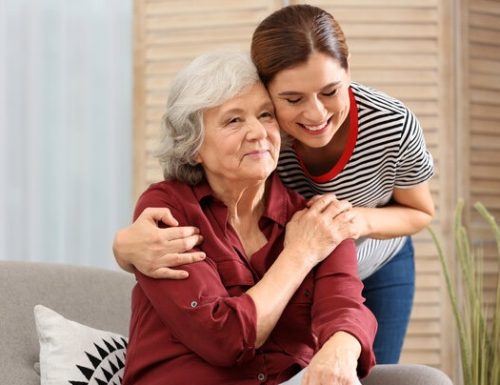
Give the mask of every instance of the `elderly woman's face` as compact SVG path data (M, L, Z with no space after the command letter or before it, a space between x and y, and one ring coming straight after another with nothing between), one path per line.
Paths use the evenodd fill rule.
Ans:
M279 154L280 140L279 127L274 115L274 108L266 90L262 84L258 83L246 89L240 94L217 107L206 110L203 117L205 137L198 154L197 159L204 169L210 183L234 181L250 181L265 180L276 167Z

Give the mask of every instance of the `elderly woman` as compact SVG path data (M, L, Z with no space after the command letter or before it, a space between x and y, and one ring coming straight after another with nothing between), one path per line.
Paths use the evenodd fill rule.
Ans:
M280 135L271 101L249 57L243 54L216 53L199 57L178 74L172 84L164 122L168 138L161 156L165 181L150 186L137 203L135 218L147 207L168 207L181 224L196 225L205 237L200 247L206 254L205 260L183 267L190 273L187 280L156 280L136 272L137 284L133 290L130 337L123 385L149 385L278 384L287 380L308 365L305 381L314 384L356 384L358 375L365 376L374 364L372 346L377 324L370 311L363 305L362 284L358 277L355 247L352 240L339 241L332 238L331 226L335 226L340 240L345 238L344 229L350 219L349 204L327 196L317 200L309 209L301 196L285 188L273 173L279 156Z

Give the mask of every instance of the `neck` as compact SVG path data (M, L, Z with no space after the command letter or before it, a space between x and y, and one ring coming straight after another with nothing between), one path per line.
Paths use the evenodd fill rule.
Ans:
M266 184L265 180L249 183L242 182L238 183L218 184L214 184L209 182L210 184L215 196L223 202L227 207L231 224L236 224L245 218L254 217L258 219L262 214L264 206L264 199Z
M216 197L220 199L228 208L228 220L232 227L237 233L244 251L248 259L266 243L266 238L259 228L259 221L264 211L266 184L265 180L260 181L247 184L242 182L238 183L231 183L223 185L212 183L209 182Z

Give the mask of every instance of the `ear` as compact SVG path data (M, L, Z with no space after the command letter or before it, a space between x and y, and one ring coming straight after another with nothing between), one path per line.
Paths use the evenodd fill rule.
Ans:
M198 151L194 156L193 159L196 163L201 164L203 163L201 155L200 155Z

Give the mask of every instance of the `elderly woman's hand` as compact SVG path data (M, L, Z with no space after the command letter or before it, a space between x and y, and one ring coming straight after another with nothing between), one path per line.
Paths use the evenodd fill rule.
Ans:
M113 251L118 264L126 271L133 272L134 268L146 275L153 278L183 279L188 277L188 273L183 270L175 270L171 268L174 267L199 261L205 258L205 253L198 251L189 251L203 240L196 227L177 227L178 223L168 208L146 208L134 223L118 232L115 237L113 244ZM158 227L157 222L161 222L170 227L162 229Z
M361 351L361 347L356 338L349 334L344 332L337 332L331 337L315 355L306 369L301 385L359 385L360 383L358 379L356 370L357 366L357 361Z
M347 201L338 201L333 194L326 194L314 200L306 209L296 212L287 225L284 246L299 252L304 256L308 257L313 266L324 259L344 240L352 237L351 225L354 215L351 204Z

